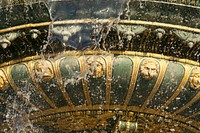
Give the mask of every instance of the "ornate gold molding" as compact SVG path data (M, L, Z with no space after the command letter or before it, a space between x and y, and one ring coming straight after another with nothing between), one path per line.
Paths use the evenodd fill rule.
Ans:
M141 52L129 51L107 51L91 50L88 50L84 51L69 51L60 53L62 57L65 56L73 56L88 55L95 54L110 55L116 54L117 55L126 55L135 56L150 57L158 59L165 59L170 61L179 62L192 65L200 66L200 62L198 62L186 59L182 59L169 56L161 55L162 54L148 53ZM0 68L1 67L7 66L15 64L29 61L34 60L41 59L45 57L46 58L51 57L55 57L57 56L56 52L55 54L47 54L43 56L32 56L17 60L12 60L14 61L7 62L0 64Z
M169 105L179 94L187 82L189 78L191 70L192 69L191 66L187 65L183 66L185 67L185 73L183 78L177 89L169 99L164 103L160 109L160 111L161 111Z
M149 58L145 59L142 61L142 62L140 70L142 78L146 80L152 80L152 79L157 77L160 70L159 65L159 64L156 60Z
M152 99L155 95L159 88L165 75L166 70L168 63L165 61L162 60L159 62L160 66L159 70L160 68L160 70L157 80L150 94L146 100L143 104L141 108L142 110L145 109L148 104Z
M193 132L198 132L197 128L198 128L200 124L200 123L194 120L188 119L186 121L185 117L171 113L167 112L162 112L158 113L156 110L147 108L145 110L141 111L139 107L133 106L129 106L129 107L122 105L113 105L109 106L109 111L114 112L112 113L120 114L124 116L128 115L127 112L128 109L130 111L128 112L133 112L139 116L137 117L143 117L147 115L151 116L155 115L159 118L163 118L167 115L168 116L167 119L178 124L181 127L183 127ZM95 105L91 107L86 106L88 107L79 106L81 107L76 107L72 110L71 111L70 107L64 107L57 109L52 109L41 112L35 112L34 114L30 115L30 120L37 123L38 119L40 121L44 121L50 119L52 114L52 116L61 114L66 113L68 116L73 115L80 112L90 113L92 112L94 113L99 111L96 110L99 110L99 106L97 105ZM107 107L106 105L102 105L101 107L101 111L98 112L101 114L102 114L105 112L107 112ZM186 124L188 120L193 122L191 123L193 126ZM51 113L54 112L54 114ZM196 128L194 128L195 126ZM119 110L116 110L117 109Z
M0 89L1 91L5 91L7 89L8 85L8 81L7 81L5 73L1 70L0 71Z
M87 58L86 63L87 64L86 68L87 70L89 75L93 76L93 78L97 78L102 77L105 70L105 66L106 66L104 59L100 56L99 56L93 55L95 56L91 56Z
M128 105L129 102L132 96L132 92L133 93L136 82L137 77L138 75L140 62L140 58L136 57L131 57L133 58L129 58L131 59L133 63L132 74L130 84L127 95L125 99L125 100L124 104L127 105Z
M57 82L62 93L68 104L69 104L73 109L74 105L65 89L62 78L59 68L59 65L60 61L64 58L61 58L57 60L53 62L52 61L53 68L55 72L55 77L56 75Z
M80 66L80 75L82 79L82 83L84 92L86 99L86 104L90 106L92 105L91 98L90 97L88 85L86 80L87 78L87 71L86 60L84 56L79 57L78 59Z
M71 20L55 21L53 24L56 25L73 24L80 24L95 23L93 24L102 23L115 23L119 24L140 25L155 26L169 28L177 29L187 31L193 32L200 33L200 29L196 28L193 28L185 26L170 24L166 23L154 22L138 20L127 20L109 19L77 19L75 20ZM48 26L52 24L52 23L53 22L41 22L43 23L27 24L16 26L9 28L2 29L1 28L0 33L3 33L13 31L19 30L27 28L32 28Z
M43 115L52 115L57 113L77 111L84 111L88 110L92 111L101 109L102 110L113 110L117 111L120 110L127 111L127 110L136 112L140 113L144 113L156 115L164 117L167 115L171 121L171 119L185 123L188 121L193 119L181 116L178 113L184 110L188 107L193 103L198 100L200 92L190 101L184 107L180 108L176 113L172 113L162 110L166 107L179 95L182 89L188 82L189 85L189 79L192 74L191 73L199 66L196 64L180 64L185 68L185 73L183 77L181 82L176 90L172 95L164 104L159 110L147 108L148 102L154 97L160 86L164 78L166 69L169 64L170 60L166 59L165 60L165 56L158 55L147 53L147 54L135 52L113 52L91 51L77 52L71 51L73 52L63 53L62 57L56 58L56 57L51 60L42 60L49 62L51 67L50 74L47 74L48 77L47 80L42 80L43 83L49 80L55 79L66 101L69 103L71 102L70 106L58 108L55 105L52 100L49 99L40 86L39 80L35 80L38 76L35 77L35 64L41 61L40 57L32 58L32 60L23 60L25 61L19 64L27 66L29 72L32 79L33 83L44 100L48 102L53 109L43 110L40 112L36 112L31 115L30 119L36 119L36 117L43 117ZM70 56L74 59L75 57L79 63L80 71L80 78L82 81L83 90L86 98L86 105L77 106L73 105L73 102L67 94L65 94L65 89L63 84L61 71L59 65L62 59L65 59L65 56ZM128 58L132 61L133 66L130 66L130 81L128 86L127 84L127 90L128 92L125 98L125 102L121 105L110 105L110 93L112 90L111 85L112 81L113 63L114 58L120 56ZM154 85L151 89L151 92L148 97L144 99L145 101L142 107L128 106L131 97L133 92L140 68L146 66L145 61L148 65L149 62L153 64L155 73L153 76L140 78L142 80L150 80L156 78L157 80ZM88 71L91 66L91 63L96 59L100 64L100 69L93 73L91 73L92 78L96 78L95 80L103 76L103 80L105 80L106 84L106 104L92 105L93 104L90 97L90 93L89 86L87 81ZM12 66L18 65L18 64L14 64L10 66L5 66L1 69L5 75L12 87L18 91L18 89L14 82L11 74ZM193 121L198 123L188 124L194 126L193 130L200 125L200 123L196 121ZM145 69L152 69L149 66ZM48 70L48 63L46 67ZM171 64L176 63L175 61ZM87 66L89 62L89 67ZM148 74L151 73L147 71ZM77 65L78 68L78 62ZM53 74L53 76L50 75Z
M7 78L8 82L16 94L17 95L24 101L28 101L27 100L23 95L18 93L18 88L12 78L11 73L11 69L15 66L8 66L6 67L1 69L5 74L5 75ZM28 104L32 107L37 107L37 105L33 105L35 104L29 102Z
M54 77L53 69L51 63L49 61L45 60L39 60L35 62L34 65L34 71L35 77L39 82L43 81L44 82L50 80Z
M110 106L110 95L111 89L112 75L112 70L113 62L112 58L115 58L111 56L107 56L105 57L106 63L106 105L109 106Z
M200 89L200 67L198 67L194 69L193 68L192 73L189 80L190 86L191 88L197 90L195 89Z
M38 81L35 76L34 67L34 63L36 62L31 61L25 64L26 65L28 70L30 74L30 76L34 85L35 85L37 90L40 94L51 107L56 108L58 108L56 106L49 98L44 92L40 85L39 85Z
M4 68L0 69L3 71L4 71L4 72L6 76L8 81L12 88L15 92L17 95L17 87L12 79L11 72L11 70L13 66L9 66Z

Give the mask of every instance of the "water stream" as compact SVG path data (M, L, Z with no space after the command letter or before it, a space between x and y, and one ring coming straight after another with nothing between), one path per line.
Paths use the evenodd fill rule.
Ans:
M79 50L81 51L86 49L93 50L112 50L117 48L117 50L126 50L124 43L130 43L133 38L147 29L148 26L139 25L117 24L121 20L131 20L135 14L142 18L142 15L136 13L132 7L132 15L131 17L130 4L131 0L39 0L41 2L44 2L48 10L51 23L48 28L48 35L46 44L42 48L41 56L43 56L51 45L56 41L61 43L57 46L61 49ZM6 100L13 104L7 104L5 114L2 119L5 118L5 123L7 123L7 128L0 131L8 133L33 133L31 132L44 133L43 129L32 124L28 116L33 112L41 110L32 103L34 102L38 102L31 98L35 92L35 88L30 84L26 84L31 80L27 78L26 80L20 81L20 85L24 87L18 89L18 94L9 96ZM65 66L72 78L68 79L64 82L64 87L68 85L76 85L83 79L87 80L92 71L87 71L83 74L74 71L72 67L67 65ZM160 92L154 100L161 97L160 95L174 91L179 84L176 78L176 68L168 76L165 82L167 82L167 89ZM9 11L8 16L13 13L12 6L20 3L20 1L10 0L0 0L0 9L6 7ZM158 28L154 30L156 40L160 40L166 31L161 28ZM24 3L25 7L24 11L28 11L32 4L38 1L38 0L26 0ZM103 94L102 90L97 87L96 92L92 94L94 96ZM170 31L171 34L175 34L181 38L181 34L187 34L184 32ZM93 62L91 70L94 70L97 66L97 62ZM139 11L143 10L144 6L141 2L139 5ZM135 94L138 99L142 98L144 96L142 95ZM135 89L136 91L142 87L138 84ZM149 15L155 16L158 14L149 12ZM111 38L107 37L112 33L114 34ZM169 52L176 48L170 47ZM104 105L103 97L100 102ZM194 44L190 43L190 47L192 48ZM114 55L108 55L112 58L114 58ZM188 37L190 42L194 41ZM62 56L59 52L58 58ZM49 86L56 86L54 83ZM115 103L120 103L116 99ZM8 18L8 23L12 23L10 21ZM109 41L109 45L105 44ZM139 45L135 48L139 49ZM147 101L148 105L151 101ZM175 132L173 128L171 132ZM100 105L98 110L101 110ZM12 93L8 91L7 94ZM99 58L94 61L100 60ZM107 78L105 75L104 80ZM150 32L153 29L149 29ZM196 38L200 37L196 35ZM196 42L200 41L196 39ZM118 87L122 89L122 86ZM158 108L160 106L154 106ZM159 118L163 120L163 117Z
M50 17L52 23L49 27L48 34L48 40L47 44L43 46L43 51L45 52L47 47L54 39L58 40L62 43L63 47L69 47L76 50L82 50L87 48L93 46L93 49L99 49L100 47L99 43L105 41L109 32L110 32L111 28L116 27L116 22L120 20L121 15L124 14L126 18L130 19L129 14L129 4L130 0L113 0L112 2L109 0L85 0L83 3L83 0L65 0L61 1L53 0L40 0L45 3L49 11ZM43 132L43 130L38 127L35 127L28 118L30 113L39 110L38 108L31 104L30 97L34 92L30 91L32 90L31 86L27 85L19 90L17 96L9 96L7 100L12 102L12 107L6 107L6 114L4 117L6 118L7 128L2 130L3 132L10 133L14 133ZM75 73L72 79L68 79L64 84L74 84L83 78L86 79L89 72L86 72L85 75L80 75L79 73ZM13 4L18 4L18 2L11 0L0 0L0 8L5 6L10 10L9 14L13 13L12 8ZM75 23L71 24L65 24L59 25L55 22L60 21L68 21L75 20ZM25 8L28 8L24 10L29 10L30 5L36 2L36 0L30 1L25 1ZM84 19L92 20L92 23L77 23L79 20ZM112 20L110 23L106 22L99 22L99 20L108 19ZM119 41L121 40L119 34L118 36ZM22 82L28 82L27 80ZM112 23L115 22L115 25ZM22 90L29 90L25 91ZM94 21L97 20L97 22Z

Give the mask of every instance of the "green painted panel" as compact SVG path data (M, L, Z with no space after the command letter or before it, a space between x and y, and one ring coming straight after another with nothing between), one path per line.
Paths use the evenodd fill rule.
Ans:
M36 91L36 87L33 84L27 68L25 65L21 64L20 65L16 65L12 68L11 73L12 78L18 88L18 92L19 92L24 95L24 96L29 97L30 102L34 104L39 106L41 108L50 108L49 104L43 99L39 93L39 92Z
M171 97L173 93L178 87L181 82L185 72L184 68L180 63L174 62L169 62L168 66L167 66L164 78L161 85L160 86L156 94L153 98L149 103L148 107L156 109L161 107L163 103L164 103Z
M115 58L113 64L112 76L111 91L111 95L110 93L111 99L111 104L123 104L125 99L128 92L130 82L132 73L133 63L130 59L124 56L120 56Z
M41 87L45 93L53 103L55 103L56 106L59 107L67 106L68 105L57 83L57 81L55 77L53 79L46 81L42 82L44 81L42 81L39 83Z
M196 113L200 111L200 99L197 100L197 101L192 104L187 108L183 111L178 114L185 116L186 116L186 117Z
M105 104L106 98L106 84L105 75L101 75L103 76L98 78L93 78L92 76L88 77L88 85L90 97L93 105L100 104Z
M195 90L191 89L189 84L187 81L187 83L183 89L181 91L177 97L169 104L165 110L168 111L172 112L176 111L182 107L184 106L196 96L200 90Z
M141 71L140 71L137 78L136 83L136 87L135 85L134 90L131 98L128 105L131 106L137 106L141 107L146 100L149 95L151 92L157 80L157 77L154 78L150 80L146 80L142 78ZM141 68L141 65L143 61L142 61L140 65Z
M63 83L65 87L65 89L68 94L70 98L76 106L77 105L81 105L85 104L85 97L82 84L82 78L80 76L80 68L79 63L76 58L68 56L69 57L66 57L62 60L61 61L59 65L60 70L62 77Z
M88 89L92 104L94 105L101 104L105 104L106 102L106 71L105 69L102 73L102 75L100 74L102 76L98 77L99 76L95 77L94 75L90 75L89 71L88 73L87 71L87 79ZM91 67L99 69L97 64L93 65L95 66L91 66ZM102 62L104 65L105 61L102 57ZM98 63L98 60L97 61Z

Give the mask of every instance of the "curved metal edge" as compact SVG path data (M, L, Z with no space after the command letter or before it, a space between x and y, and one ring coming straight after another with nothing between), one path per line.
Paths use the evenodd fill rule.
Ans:
M151 57L159 59L163 59L171 61L184 63L190 65L200 66L200 62L198 62L186 59L182 59L170 56L160 55L162 54L148 53L141 52L129 51L106 51L92 50L89 50L85 51L65 51L61 53L60 53L59 57L64 57L70 55L76 56L87 55L94 54L101 55L99 54L106 55L110 54L123 55L138 56L147 57ZM38 55L34 56L30 56L22 59L14 60L0 64L0 67L3 67L19 63L20 62L25 62L38 59L47 58L56 58L57 54L57 53L53 54L47 54L42 56Z

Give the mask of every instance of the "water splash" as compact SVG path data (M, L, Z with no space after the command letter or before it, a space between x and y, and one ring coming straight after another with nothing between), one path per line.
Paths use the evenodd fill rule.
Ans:
M29 119L29 117L30 113L34 111L39 111L37 110L39 109L34 106L30 106L30 93L28 93L18 92L18 96L19 95L25 99L25 101L21 101L17 96L13 97L8 97L8 100L11 99L13 100L12 105L12 107L8 107L6 108L5 121L7 125L8 128L6 128L5 127L4 132L11 133L15 132L17 133L34 132L41 132L43 131L39 128L35 127Z
M52 39L57 39L61 42L64 47L72 47L72 49L82 50L87 48L93 46L96 48L99 48L99 44L100 42L104 42L114 23L116 24L121 18L121 17L124 13L126 17L130 19L129 14L130 13L129 8L129 4L130 0L116 0L112 1L106 0L97 0L93 1L89 0L83 2L79 0L73 1L61 1L47 0L46 4L49 10L50 17L52 22L50 26L49 27L49 31L48 42L51 42ZM75 20L73 24L65 24L59 25L54 22L59 21L69 21L71 20ZM91 19L89 20L94 20L93 22L89 23L78 23L78 21L85 19L84 20ZM110 23L104 23L98 22L101 19L111 19ZM95 22L96 19L98 21L96 22ZM105 31L106 28L106 33Z

